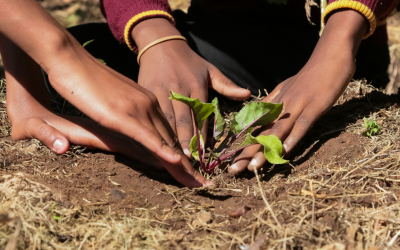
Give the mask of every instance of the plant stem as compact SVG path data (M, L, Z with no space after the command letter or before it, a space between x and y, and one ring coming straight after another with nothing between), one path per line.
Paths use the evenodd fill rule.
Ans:
M201 142L201 138L199 134L199 130L197 125L197 121L195 121L195 128L197 140L197 144L199 157L200 164L203 170L204 171L208 173L208 171L205 166L204 161L204 153L202 155ZM195 117L196 117L194 112L192 109L193 115ZM204 152L204 150L202 151Z
M209 165L212 159L212 156L214 152L215 146L216 141L214 137L212 137L211 142L210 155L206 165L206 169L209 169Z
M218 159L218 161L215 160L210 164L211 165L207 168L212 170L213 169L219 164L226 160L230 157L232 156L241 150L242 150L250 146L257 145L255 144L251 144L246 146L245 146L238 149L237 149L221 158Z

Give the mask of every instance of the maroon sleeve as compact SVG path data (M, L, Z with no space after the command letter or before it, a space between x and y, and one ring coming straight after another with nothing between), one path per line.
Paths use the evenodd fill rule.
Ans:
M370 36L375 30L377 26L377 22L384 19L394 10L398 3L398 0L329 0L326 8L323 14L323 20L325 24L330 16L334 11L341 9L352 9L359 12L361 14L368 20L370 25L369 30L366 35L366 37Z
M133 51L137 53L137 48L131 36L132 29L139 23L144 20L156 17L165 18L175 25L174 20L171 14L171 10L167 0L102 0L101 4L103 12L108 22L110 28L115 37L122 43L126 43Z

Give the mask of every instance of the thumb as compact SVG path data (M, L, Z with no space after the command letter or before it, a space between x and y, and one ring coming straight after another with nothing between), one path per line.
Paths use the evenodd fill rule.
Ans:
M234 83L219 71L215 66L211 65L209 69L210 78L209 87L215 90L219 93L233 100L245 100L251 97L251 93L249 90L241 88Z
M65 136L60 132L56 129L48 124L42 119L38 118L32 118L28 120L26 129L27 137L31 138L35 138L39 140L46 146L58 154L64 154L69 148L69 142Z

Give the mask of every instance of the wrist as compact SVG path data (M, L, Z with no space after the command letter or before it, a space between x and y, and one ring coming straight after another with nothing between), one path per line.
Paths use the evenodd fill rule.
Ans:
M329 51L336 51L342 53L351 53L355 57L359 46L365 35L368 29L369 22L365 17L356 11L352 10L342 10L338 11L331 15L328 21L317 46L321 44L325 44L329 46Z
M167 20L163 18L154 18L146 20L141 22L133 28L131 35L137 46L139 51L152 42L163 37L177 35L181 35L179 31Z
M47 73L59 65L63 66L62 65L74 58L78 58L83 56L83 53L79 53L79 49L86 51L82 47L67 31L63 32L62 30L58 32L54 32L47 40L47 44L40 54L42 55L38 63Z

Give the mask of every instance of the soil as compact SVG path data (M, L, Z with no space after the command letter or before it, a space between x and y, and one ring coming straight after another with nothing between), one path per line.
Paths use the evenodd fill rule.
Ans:
M201 189L195 190L183 189L166 173L155 172L122 156L93 152L65 155L57 155L53 154L37 157L32 161L32 149L36 149L36 144L27 142L18 149L18 143L10 138L3 138L1 142L10 146L17 146L3 149L3 157L1 161L5 167L0 173L5 175L11 172L25 172L27 178L43 184L52 189L56 200L62 203L65 208L78 205L90 207L96 207L104 212L109 210L128 213L138 208L152 209L161 214L177 205L186 206L191 206L195 209L203 209L212 210L215 216L220 216L224 221L229 214L242 207L246 207L246 211L261 211L266 205L260 196L255 197L251 192L242 192L257 182L253 174L247 173L245 177L237 178L228 175L213 189ZM316 154L293 169L291 175L296 175L299 170L307 169L311 162L317 160L323 165L332 163L332 155L336 155L335 164L339 165L358 160L364 151L362 145L365 139L363 136L350 133L343 133L338 137L330 139L320 148ZM301 186L297 185L281 185L271 195L271 201L278 201L285 198L288 193L300 194ZM174 230L183 227L188 227L186 223L174 222ZM274 176L265 171L263 176L265 180ZM252 219L251 212L243 218ZM282 167L281 172L286 172L288 168ZM175 192L179 192L179 199L176 198ZM235 231L235 224L231 224L232 230ZM31 163L39 167L30 167ZM237 188L230 188L233 184ZM218 217L217 222L222 221Z
M31 179L50 187L56 197L53 197L67 207L79 205L96 209L105 212L109 210L128 213L140 208L152 209L161 215L170 210L175 206L192 206L194 210L204 209L213 211L217 222L224 220L234 211L243 207L254 212L264 209L265 204L260 196L255 197L250 188L257 183L254 174L247 171L241 176L235 177L226 173L222 175L223 179L216 180L216 186L212 189L199 189L191 190L181 187L167 172L157 172L122 156L93 151L87 152L77 148L64 155L57 155L44 148L38 148L34 141L18 142L9 137L1 138L2 152L2 163L1 174L13 172L24 172ZM310 131L308 138L295 152L296 157L292 161L293 166L287 165L271 167L266 165L260 174L264 182L277 177L289 179L310 171L320 171L320 177L313 180L320 181L330 175L327 167L341 166L361 160L364 150L363 146L366 142L366 137L358 134L335 131L327 136L314 135L323 127L327 119L331 120L330 126L335 127L343 126L343 114L350 114L362 107L362 112L367 113L377 107L364 103L368 98L357 99L362 93L353 92L346 95L339 101L345 104L337 106ZM297 181L294 185L283 184L276 187L274 191L269 194L269 198L273 201L278 202L291 194L300 195L302 187ZM368 100L379 101L381 96L379 93L371 93ZM174 222L173 227L188 227L187 223ZM330 205L336 199L330 199L325 202ZM252 212L243 218L252 219ZM351 116L346 119L344 124L353 118ZM233 232L236 224L231 224ZM315 167L309 170L310 165ZM389 100L386 96L385 103Z

